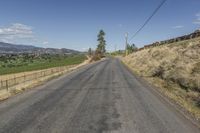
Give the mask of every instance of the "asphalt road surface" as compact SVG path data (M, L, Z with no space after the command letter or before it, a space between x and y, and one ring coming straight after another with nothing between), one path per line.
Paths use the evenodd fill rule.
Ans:
M17 95L7 100L0 103L0 132L3 133L200 133L200 130L188 120L179 113L169 104L155 93L149 88L141 83L127 68L116 59L108 59L83 67L81 69L51 81L46 84Z

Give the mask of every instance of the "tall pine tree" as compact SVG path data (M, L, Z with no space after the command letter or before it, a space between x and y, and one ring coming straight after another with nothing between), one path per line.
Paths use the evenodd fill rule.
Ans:
M98 43L96 52L102 56L105 54L106 50L105 45L106 47L106 42L104 38L105 36L105 32L102 30L100 30L98 36L98 41L97 39Z

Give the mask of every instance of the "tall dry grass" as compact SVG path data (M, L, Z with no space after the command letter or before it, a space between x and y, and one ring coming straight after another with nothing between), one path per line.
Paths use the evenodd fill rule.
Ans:
M161 46L145 49L129 55L129 56L123 58L123 61L135 71L138 75L143 76L150 82L156 86L159 87L162 92L172 99L179 103L183 107L194 115L200 120L200 38L196 38L194 39L188 40Z

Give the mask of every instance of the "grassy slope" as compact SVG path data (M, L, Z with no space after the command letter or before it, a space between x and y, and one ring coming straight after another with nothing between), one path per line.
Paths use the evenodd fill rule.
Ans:
M143 77L148 81L161 89L158 89L165 94L170 98L174 100L188 111L194 115L198 119L200 119L200 38L194 39L166 45L143 50L137 52L132 54L127 57L123 58L123 61L135 71L139 75Z
M7 66L5 67L0 67L0 75L7 74L16 73L20 72L29 71L45 69L53 67L57 67L61 66L77 64L82 63L86 58L86 56L84 55L73 55L75 56L70 56L54 57L49 58L51 59L46 60L36 59L32 62L25 63L22 65L20 65L18 66L14 64L19 64L19 62L23 63L23 61L18 61L12 62L12 67Z

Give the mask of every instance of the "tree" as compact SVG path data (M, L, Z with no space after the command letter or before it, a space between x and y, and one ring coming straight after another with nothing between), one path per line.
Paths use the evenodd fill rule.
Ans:
M93 49L89 48L88 53L89 56L92 56L92 50Z
M105 46L106 46L106 42L104 38L105 34L106 33L102 30L100 30L98 36L98 40L97 38L98 43L96 51L96 53L101 55L102 57L104 55L106 51Z
M135 44L129 45L128 43L127 47L128 53L131 53L137 51L137 46L136 48Z

